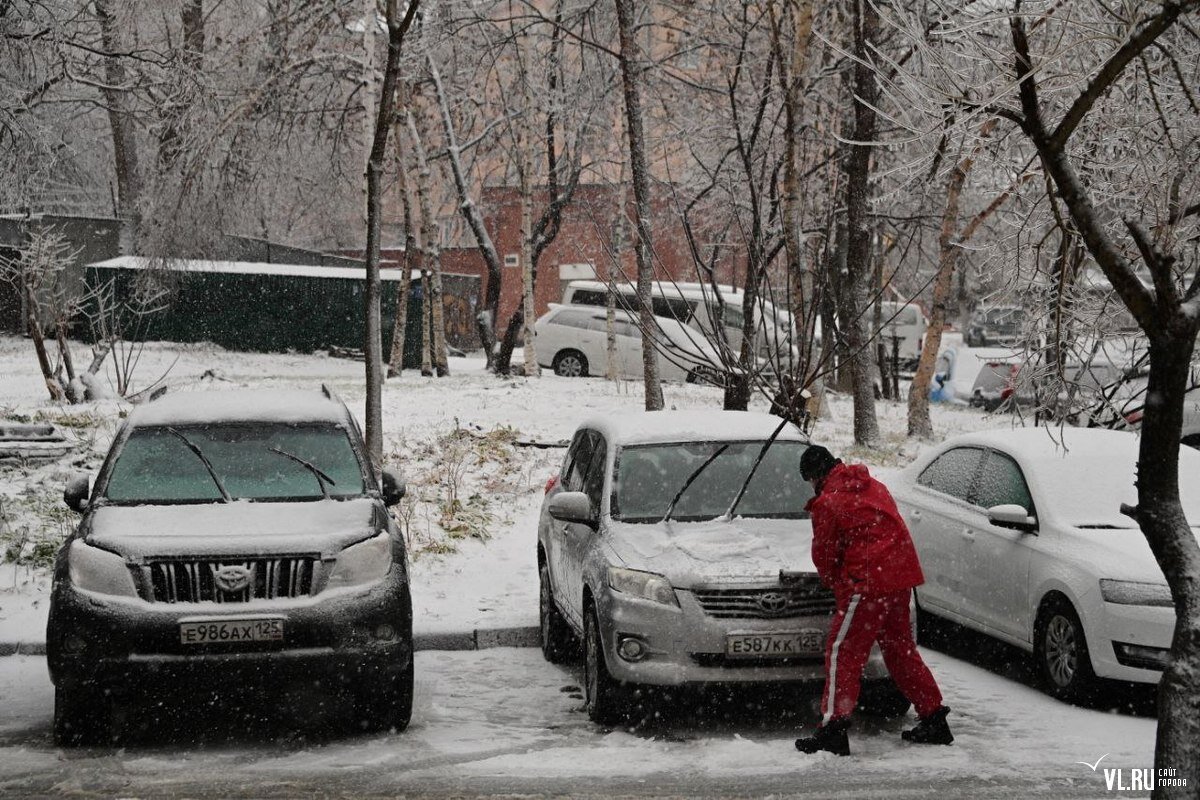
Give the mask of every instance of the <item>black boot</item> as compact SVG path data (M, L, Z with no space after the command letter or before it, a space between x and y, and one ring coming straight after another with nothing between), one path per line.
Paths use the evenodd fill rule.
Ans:
M849 726L849 719L845 718L832 721L817 728L813 736L795 740L795 746L798 751L809 754L825 751L841 756L846 756L850 755L847 731Z
M919 744L933 744L948 745L955 741L946 720L949 708L942 706L928 716L921 719L913 729L902 732L902 740Z

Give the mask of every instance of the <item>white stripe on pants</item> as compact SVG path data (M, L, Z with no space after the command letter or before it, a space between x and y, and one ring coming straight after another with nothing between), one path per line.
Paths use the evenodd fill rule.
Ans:
M829 673L827 677L827 686L826 711L823 717L822 725L828 724L832 718L836 697L838 649L844 640L850 628L854 612L858 605L861 595L854 594L851 599L831 651Z

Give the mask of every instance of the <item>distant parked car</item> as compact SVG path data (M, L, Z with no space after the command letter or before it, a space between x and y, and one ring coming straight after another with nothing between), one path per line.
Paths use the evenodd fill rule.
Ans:
M1176 618L1167 583L1135 521L1119 513L1120 503L1136 503L1135 470L1139 439L1130 433L1098 429L1028 428L953 436L905 470L890 484L917 546L927 582L916 590L920 611L984 632L1032 653L1037 670L1051 694L1068 699L1083 697L1094 688L1097 677L1156 684L1168 660ZM1179 469L1181 497L1188 520L1200 529L1200 453L1182 448Z
M1001 348L972 348L959 343L950 343L942 348L937 360L930 389L930 401L996 407L1013 392L1021 361L1018 353L1011 349Z
M586 708L592 720L607 724L625 716L640 686L791 681L821 682L824 673L823 650L835 604L832 592L821 585L811 558L812 525L804 508L813 491L798 473L798 460L809 443L803 432L788 424L768 450L736 508L735 501L779 418L748 412L659 412L592 418L577 428L560 472L547 485L538 531L542 652L552 662L566 661L583 642ZM864 703L877 711L901 715L909 704L895 689L876 650L867 667Z
M356 715L361 727L404 729L410 718L413 686L412 609L404 541L386 509L400 500L405 490L397 475L371 467L357 423L344 404L329 392L278 391L181 392L138 406L122 425L90 492L88 474L71 479L63 496L67 504L83 515L79 527L59 551L55 568L47 634L48 667L55 686L54 738L63 745L102 742L110 736L113 704L149 681L159 688L204 684L220 691L252 687L269 704L277 704L292 683L329 691L342 685L357 698Z
M1021 341L1026 314L1024 309L1018 306L994 306L979 309L972 315L967 327L965 342L970 347L991 347L1017 344Z
M539 364L564 377L604 376L607 357L607 318L605 309L579 305L556 305L535 324L535 350ZM700 332L672 318L655 317L660 376L663 381L720 383L725 372L720 356ZM640 379L644 376L642 358L642 333L636 314L617 308L613 325L616 341L617 376L626 379Z
M928 324L920 306L915 303L904 303L892 301L882 301L879 306L883 326L879 333L883 338L887 358L891 358L894 344L901 369L908 370L914 369L919 359Z
M1106 389L1104 403L1090 409L1084 423L1119 429L1139 430L1145 412L1147 377L1143 374ZM1183 415L1181 431L1181 444L1200 450L1200 374L1196 374L1189 383L1190 389L1184 394Z

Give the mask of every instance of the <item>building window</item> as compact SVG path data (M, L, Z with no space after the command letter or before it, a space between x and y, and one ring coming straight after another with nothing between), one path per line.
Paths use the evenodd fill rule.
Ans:
M505 267L520 267L520 259L519 254L513 253L505 254L504 261Z

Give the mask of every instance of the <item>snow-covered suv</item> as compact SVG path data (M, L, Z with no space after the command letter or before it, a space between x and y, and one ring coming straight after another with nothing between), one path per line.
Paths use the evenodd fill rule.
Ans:
M264 696L278 697L285 688L349 689L361 728L405 728L412 704L412 607L404 542L386 508L404 496L403 482L388 470L378 475L367 457L359 427L345 405L324 387L322 391L215 391L169 395L136 408L121 427L90 491L88 474L72 478L63 495L68 506L84 515L78 529L63 545L56 562L47 635L48 666L55 686L54 736L62 744L102 743L112 735L112 707L144 680L166 687L200 683L218 690L262 686Z

